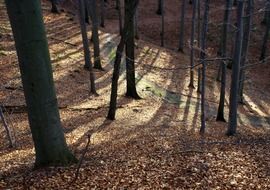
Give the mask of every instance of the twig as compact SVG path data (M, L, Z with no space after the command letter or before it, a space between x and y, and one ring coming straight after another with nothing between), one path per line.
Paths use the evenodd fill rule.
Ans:
M74 180L71 182L75 182L77 180L79 173L79 171L81 167L83 161L85 157L85 155L87 151L90 144L91 135L89 134L87 135L88 139L88 140L83 152L81 157L78 163L78 165L76 171Z

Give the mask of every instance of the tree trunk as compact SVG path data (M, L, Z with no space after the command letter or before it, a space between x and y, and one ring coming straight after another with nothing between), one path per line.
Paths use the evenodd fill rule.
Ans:
M125 0L125 4L132 4L132 6L130 5L129 7L133 8L130 10L129 18L126 18L125 21L123 30L120 42L119 43L116 51L116 55L112 80L111 95L109 111L107 117L108 119L113 120L115 119L116 108L117 102L118 80L119 78L120 66L122 55L124 50L125 44L128 38L128 34L129 32L134 26L129 25L129 21L130 23L134 18L134 16L139 0Z
M164 8L164 0L161 0L161 30L162 28L161 35L161 47L164 47L164 34L165 36L164 26L165 22L164 24L164 13L165 15L164 11L165 13Z
M36 156L35 166L38 167L43 166L66 165L76 162L76 158L72 155L67 146L60 120L51 66L47 40L42 15L40 0L5 0L6 6L13 32L20 69L28 113L28 117L35 148Z
M94 68L96 69L103 70L102 66L101 65L100 52L99 41L98 24L99 26L97 15L96 8L97 10L96 0L85 0L88 1L88 5L90 13L91 21L92 19L92 36L94 47Z
M161 15L162 13L162 0L158 0L158 8L156 12L156 14Z
M120 0L116 0L118 8L118 10L117 8L118 12L119 26L119 32L121 36L122 34L122 29L123 31L122 26L122 13L121 4Z
M129 24L128 25L127 27L131 30L128 31L128 36L126 42L126 73L127 85L127 89L126 96L131 97L135 99L140 99L136 89L135 72L135 52L134 48L135 44L134 39L135 35L134 24L134 20L135 16L130 20L131 15L128 15L132 13L131 11L133 8L132 2L131 4L130 1L132 0L128 0L125 5L125 22ZM135 9L135 13L136 15L136 11Z
M248 0L248 5L246 13L246 17L244 29L243 39L243 43L242 48L243 48L242 52L241 63L240 75L239 88L239 103L243 104L244 103L243 94L244 85L245 75L245 71L244 67L246 63L247 56L249 47L250 35L252 27L252 21L254 5L254 0Z
M101 0L101 19L100 26L104 28L105 26L105 1L103 0ZM95 10L94 10L95 12L97 11ZM96 6L95 7L96 9Z
M91 60L91 56L89 47L89 43L88 39L86 26L85 21L85 10L86 8L84 7L86 3L84 1L86 0L78 0L79 9L80 23L82 39L83 40L84 54L85 63L84 68L89 69L90 77L90 92L94 94L98 94L96 93L95 82L95 77L92 66Z
M184 30L185 18L186 4L186 0L183 0L182 2L181 11L181 15L180 30L180 34L178 51L179 51L183 52L184 44Z
M194 63L194 44L195 36L196 20L197 4L197 0L195 0L193 1L193 5L192 22L191 38L190 43L191 52L190 57L190 67L191 65L190 74L190 80L189 87L194 88L194 67L193 69Z
M201 124L200 133L204 133L205 131L205 123L206 119L205 118L205 89L206 71L206 64L205 60L206 54L205 55L206 45L207 36L208 26L209 8L209 0L205 0L205 7L204 16L203 27L201 37L202 37L201 48L202 52L200 54L200 59L202 62L202 81L201 100Z
M267 0L266 7L266 12L265 14L267 15L266 18L267 16L266 21L266 30L263 40L262 50L261 52L260 61L263 61L265 59L265 55L266 53L268 40L269 36L270 28L270 0Z
M198 0L197 11L198 11L197 16L197 36L198 34L197 41L198 47L202 46L201 45L201 30L200 32L201 28L200 30L201 26L201 5L200 0ZM198 79L197 88L197 92L200 93L201 93L201 68L199 67L197 71ZM199 57L201 55L200 51L199 53Z
M235 61L232 65L231 86L230 91L229 116L229 124L228 128L227 135L233 135L236 133L237 123L237 117L238 99L239 79L240 64L241 60L242 51L243 31L243 22L242 18L243 14L243 1L238 1L237 6L237 27L238 29L235 42L235 49L234 58L233 60Z
M227 0L226 2L226 6L225 11L223 24L221 41L220 44L220 54L223 58L227 57L227 47L228 31L229 27L231 10L233 2L232 0ZM221 83L220 98L219 103L217 116L216 120L225 122L224 113L225 98L226 88L226 61L224 60L222 60L219 68L221 72Z

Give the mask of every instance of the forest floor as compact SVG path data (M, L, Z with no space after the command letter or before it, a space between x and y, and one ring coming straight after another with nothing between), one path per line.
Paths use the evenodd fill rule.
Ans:
M232 137L225 136L228 124L215 121L219 97L219 84L216 80L217 64L209 64L207 68L206 94L207 104L207 127L205 136L199 135L200 121L200 96L195 89L188 88L189 78L189 69L180 69L189 66L188 46L183 54L176 51L178 36L179 1L171 0L166 5L166 36L164 49L159 46L160 17L156 15L156 1L141 1L139 9L139 22L140 39L136 43L136 75L138 92L142 99L135 100L125 97L125 69L123 61L119 83L118 107L115 121L106 121L110 95L112 69L116 46L119 40L117 14L111 3L107 5L105 28L100 30L102 64L105 71L95 70L98 96L89 95L89 72L83 68L83 52L79 25L74 15L64 12L58 15L51 14L49 4L44 1L42 5L47 32L61 117L68 145L77 158L81 156L87 141L87 134L92 138L77 180L73 180L77 166L39 169L33 171L34 151L25 108L25 104L18 65L12 35L3 1L0 0L0 104L5 106L5 115L16 139L17 144L16 148L9 148L5 132L1 124L0 155L0 189L88 189L92 188L103 189L255 189L270 189L270 79L270 64L264 64L248 69L244 95L245 104L239 106L239 120L238 133ZM256 24L257 29L252 38L250 62L255 63L259 53L260 37L264 28ZM208 55L214 57L218 30L213 23L210 27ZM212 23L220 22L221 8L211 12ZM228 119L228 86L227 91L225 114ZM221 1L217 1L213 6L219 7ZM195 87L198 80L195 74ZM190 16L190 5L187 12Z

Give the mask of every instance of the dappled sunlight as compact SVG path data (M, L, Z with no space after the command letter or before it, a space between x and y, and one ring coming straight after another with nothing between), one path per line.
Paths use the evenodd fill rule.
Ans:
M252 101L252 100L248 95L244 93L243 96L245 101L247 105L245 106L244 107L245 110L249 112L254 112L258 114L259 114L259 116L265 117L269 117L269 115L262 110L260 108L256 103Z

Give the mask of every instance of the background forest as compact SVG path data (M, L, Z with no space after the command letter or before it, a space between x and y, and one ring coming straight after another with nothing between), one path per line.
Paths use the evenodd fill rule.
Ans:
M270 0L99 0L0 0L0 128L0 189L140 189L270 189L270 135L270 75L269 56Z

